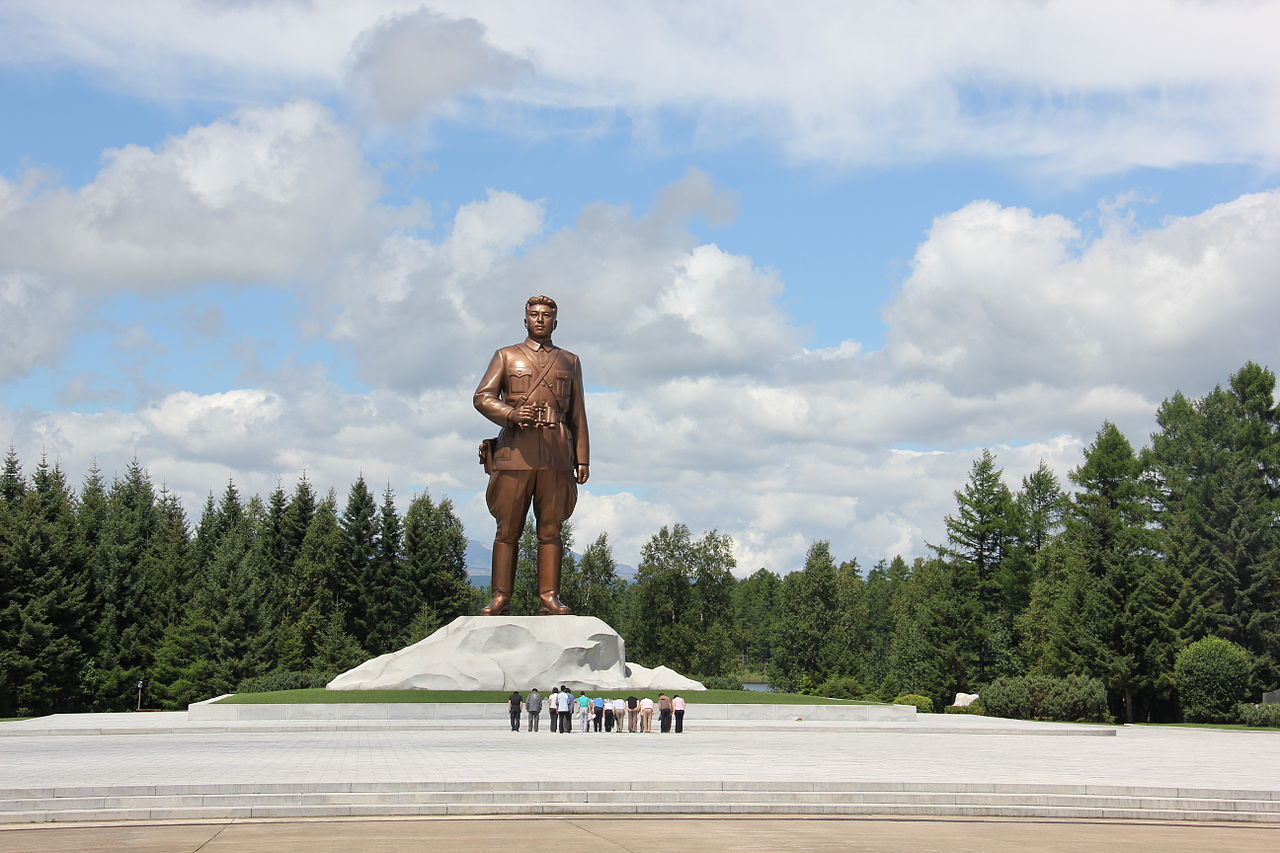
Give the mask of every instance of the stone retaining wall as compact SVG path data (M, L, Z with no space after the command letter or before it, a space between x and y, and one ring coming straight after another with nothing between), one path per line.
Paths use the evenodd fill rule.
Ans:
M188 709L190 721L346 720L402 720L447 721L508 720L506 703L418 703L248 704L221 704L223 696L190 705ZM705 704L687 700L686 720L783 721L799 718L818 721L865 722L911 722L916 720L916 707L903 705L783 705L761 704Z

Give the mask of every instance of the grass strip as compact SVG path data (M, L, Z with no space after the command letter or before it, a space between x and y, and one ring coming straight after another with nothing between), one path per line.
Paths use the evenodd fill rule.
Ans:
M1212 729L1242 731L1251 731L1280 733L1280 728L1274 727L1265 727L1249 726L1239 723L1195 723L1183 722L1181 723L1133 723L1129 725L1157 728L1181 728Z

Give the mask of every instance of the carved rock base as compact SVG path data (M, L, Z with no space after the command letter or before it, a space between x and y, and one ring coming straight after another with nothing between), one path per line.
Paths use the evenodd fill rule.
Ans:
M704 690L704 685L662 666L651 669L625 662L625 643L614 629L596 617L575 616L461 616L423 640L398 651L374 658L334 678L326 687L335 690L380 689L487 690L526 690L535 686L544 691L563 684L574 689L624 690L629 689Z

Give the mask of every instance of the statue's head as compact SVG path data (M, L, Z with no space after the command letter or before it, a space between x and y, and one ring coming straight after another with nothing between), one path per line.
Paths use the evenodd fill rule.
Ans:
M557 325L557 305L553 299L544 295L530 297L526 303L524 324L531 337L537 340L549 338Z

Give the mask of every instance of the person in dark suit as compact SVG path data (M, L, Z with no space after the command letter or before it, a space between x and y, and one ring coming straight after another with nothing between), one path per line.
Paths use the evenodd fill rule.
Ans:
M526 302L524 323L529 336L523 342L496 350L472 398L476 409L502 429L497 438L481 443L481 459L490 477L485 499L497 523L492 560L492 598L480 615L507 615L513 590L518 543L531 505L537 525L537 562L539 614L568 614L573 611L558 598L563 550L562 525L576 506L577 486L586 482L589 475L589 442L579 357L554 345L551 336L558 323L558 305L548 296L533 296Z
M513 691L510 695L508 700L511 730L519 733L522 710L522 697L518 691Z

